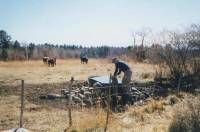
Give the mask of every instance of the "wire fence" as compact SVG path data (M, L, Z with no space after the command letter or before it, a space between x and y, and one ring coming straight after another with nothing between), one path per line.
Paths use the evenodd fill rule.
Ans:
M143 86L139 86L135 84L127 85L121 85L113 84L111 80L112 79L110 75L110 85L106 86L95 86L89 90L91 91L90 99L91 97L94 102L100 101L98 102L104 102L106 110L106 116L105 121L104 132L106 132L108 129L109 120L110 116L110 112L115 108L118 102L117 97L119 97L123 98L123 96L137 97L139 98L135 100L145 100L145 98L149 97L154 96L154 92L157 90L161 89L163 88L155 85L157 84L153 83L150 83ZM123 91L123 90L119 92L117 89L120 87L122 89L127 89ZM147 89L150 91L141 91L141 89ZM69 118L70 122L72 122L72 118L70 116ZM72 99L71 101L70 98L68 103L71 104ZM69 124L70 127L73 124ZM71 87L70 90L72 90ZM68 92L71 93L71 92L72 91ZM72 106L70 105L69 105L70 107ZM71 115L70 113L69 116ZM114 107L113 105L114 103ZM125 105L124 103L123 105ZM70 96L71 98L71 95Z
M110 84L107 86L95 86L90 89L91 94L89 94L87 95L90 100L96 105L100 103L100 105L103 104L106 111L106 115L104 128L104 132L106 132L108 129L109 120L111 111L113 111L117 106L120 101L121 101L121 106L122 105L124 106L126 105L122 103L123 102L123 98L128 96L132 97L133 100L128 99L130 100L127 101L133 101L133 102L141 100L145 101L144 100L149 97L154 96L154 92L159 89L162 89L162 87L160 87L154 84L155 83L150 83L143 86L140 86L136 84L124 85L119 85L112 83L111 76L110 77ZM74 82L74 78L72 77L70 81L69 89L68 98L65 98L67 103L68 113L68 125L66 126L70 127L73 126L73 115L72 117L73 109L73 102L74 104L73 96L75 87L73 86ZM23 110L25 106L24 105L24 92L26 89L24 86L24 80L22 80L21 88L22 86L21 93L21 98L20 117L20 127L24 126L23 125ZM120 90L116 90L119 88L120 86ZM122 99L118 99L118 97L120 98Z

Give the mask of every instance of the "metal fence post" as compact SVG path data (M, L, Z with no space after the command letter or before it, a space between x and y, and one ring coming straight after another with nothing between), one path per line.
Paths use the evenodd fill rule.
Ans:
M23 126L23 116L24 102L24 80L21 80L21 101L20 114L20 128L24 127Z

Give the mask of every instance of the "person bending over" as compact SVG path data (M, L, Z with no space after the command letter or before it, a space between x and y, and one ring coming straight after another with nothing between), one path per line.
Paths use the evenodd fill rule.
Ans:
M116 64L115 65L115 68L114 77L118 77L116 76L121 74L121 72L124 72L124 77L123 75L122 83L123 85L127 85L130 84L132 73L132 72L129 66L126 62L116 59L118 58L114 58L112 59L112 63Z
M112 61L113 64L114 62L115 66L115 71L113 77L115 78L123 72L124 74L122 81L122 92L124 93L121 93L122 95L123 104L126 105L128 102L130 95L129 97L129 92L130 88L129 85L131 81L132 72L129 66L126 62L116 59L118 58L113 58Z

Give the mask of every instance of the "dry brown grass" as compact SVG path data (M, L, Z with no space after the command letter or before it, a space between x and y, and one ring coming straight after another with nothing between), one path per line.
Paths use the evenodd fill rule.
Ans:
M164 111L165 110L164 105L166 104L162 101L157 101L153 99L150 99L150 100L147 106L145 107L144 108L143 112L150 113L159 112L159 113Z
M165 102L168 101L168 98L162 98L158 100L151 99L143 105L132 106L128 108L128 110L124 113L112 113L109 120L108 129L109 131L124 132L130 132L134 131L138 132L167 132L170 124L173 118L173 114L177 108L178 102L174 105L169 105L171 104ZM68 127L68 112L66 109L62 109L53 107L40 105L36 105L26 100L25 102L24 123L24 127L30 130L37 132L56 132L62 131ZM103 109L99 108L82 108L78 109L73 109L72 112L73 126L67 131L78 131L76 132L94 131L100 132L103 130L105 123L106 113ZM20 105L19 96L10 95L8 96L0 96L0 130L4 130L18 127L19 123L19 109Z
M89 60L89 64L87 65L80 64L80 60L78 59L69 59L65 60L57 60L57 65L54 67L49 67L43 64L43 62L39 60L35 61L22 61L4 62L0 62L0 82L5 84L9 84L12 85L16 83L18 79L24 79L26 83L31 84L52 83L59 83L67 81L73 76L77 80L87 80L88 77L94 75L109 75L109 74L114 72L114 65L107 60L103 59L91 59ZM153 76L152 75L154 72L154 65L142 63L139 63L132 61L127 62L129 63L133 71L133 75L132 79L135 80L152 80ZM145 73L151 75L151 76L145 79L141 75Z
M64 131L68 126L68 111L63 109L51 108L35 105L31 103L26 100L25 104L24 121L24 127L36 132L41 132L41 131L45 132L49 131L51 132ZM1 107L0 112L0 131L3 130L11 128L17 128L19 125L19 109L20 105L18 96L9 96L7 97L3 96L5 97L0 97L0 103ZM92 128L98 127L102 127L104 124L105 117L103 116L105 115L103 111L99 109L100 110L90 109L81 109L77 110L73 110L72 114L73 120L73 126L70 130L75 129L78 131L83 131Z
M170 118L163 114L160 115L156 113L143 113L143 106L139 106L135 107L131 107L127 112L123 113L112 113L109 120L108 131L119 131L117 132L125 131L144 131L148 130L150 132L155 132L155 130L161 131L167 131L168 125L169 120L170 122L171 116ZM53 108L49 108L36 105L26 101L25 105L24 120L24 127L30 130L40 132L58 132L63 130L68 127L68 112L65 110ZM84 109L74 110L72 112L73 122L73 126L67 131L75 131L79 132L92 131L102 131L104 127L106 115L104 111L105 110L92 108L93 109L88 109ZM0 97L0 105L3 106L0 110L1 115L0 116L0 130L10 129L11 128L15 128L18 126L19 114L19 97L15 96L9 96L7 97Z
M108 75L114 71L114 65L109 62L109 60L93 59L90 60L88 65L81 65L79 60L74 60L71 59L67 60L58 60L56 67L47 67L42 61L4 62L0 62L0 80L1 84L16 86L10 91L14 90L19 83L16 79L24 79L26 84L29 83L31 86L26 85L27 91L34 92L34 91L29 89L36 89L41 85L40 90L44 88L45 91L47 87L54 91L58 91L61 85L51 85L49 84L67 82L72 75L78 80L86 80L89 75ZM147 132L164 132L168 131L168 127L172 119L174 105L169 105L169 103L165 103L165 98L158 101L152 99L144 105L140 106L132 106L124 113L112 113L109 120L108 129L109 131L122 132L132 131ZM62 131L68 127L68 110L61 108L57 108L52 105L37 105L27 97L26 99L24 117L24 127L35 132L57 132ZM99 108L85 108L81 109L72 109L73 125L68 131L76 131L80 132L91 131L102 131L104 127L106 114L104 110ZM19 117L19 94L1 94L0 99L0 131L18 127ZM133 80L152 80L152 77L155 70L154 65L129 61L129 63L133 71ZM143 77L146 73L149 77ZM43 86L42 83L46 83L48 84ZM4 86L3 93L5 88Z
M171 122L170 127L170 132L196 132L200 131L200 106L199 99L200 101L200 96L195 97L191 95L190 96L186 96L185 100L179 104L178 104L174 113L173 121Z
M149 102L144 105L131 107L124 113L120 115L118 114L115 115L115 122L110 126L110 130L112 131L116 131L116 130L120 132L122 131L124 132L128 131L133 132L131 131L142 132L166 132L168 131L168 127L172 118L171 116L171 112L173 108L170 106L163 105L163 101L150 100ZM154 109L154 111L152 112L146 112L146 109ZM162 109L161 111L161 108L164 108L164 110Z

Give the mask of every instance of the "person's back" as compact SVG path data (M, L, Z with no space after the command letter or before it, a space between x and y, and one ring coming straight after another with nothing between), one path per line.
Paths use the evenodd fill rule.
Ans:
M126 72L127 70L130 70L130 68L127 63L123 61L116 61L115 65L116 65L116 70L123 71L123 72ZM114 73L117 74L117 73ZM117 72L117 71L116 72Z
M128 85L129 84L131 80L132 72L129 66L126 62L119 60L117 60L117 59L112 62L115 63L115 69L114 76L118 76L117 75L121 74L121 72L124 72L124 78L123 76L122 82L124 85Z

